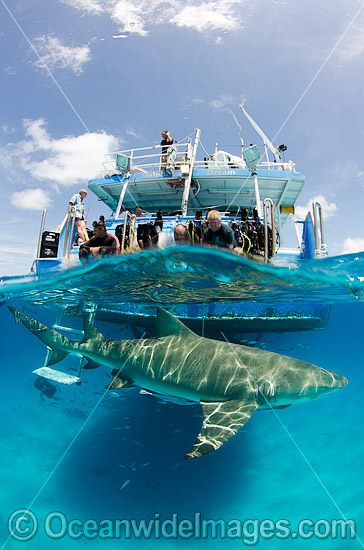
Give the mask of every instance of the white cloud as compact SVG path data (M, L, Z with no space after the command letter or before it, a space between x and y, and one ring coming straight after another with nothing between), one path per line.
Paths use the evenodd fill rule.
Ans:
M14 192L10 197L10 201L13 206L22 210L42 210L50 205L52 201L46 192L40 188L34 189L27 189L23 191L18 192Z
M201 33L207 31L220 29L228 31L237 30L240 26L232 10L232 7L235 2L220 0L217 1L205 2L198 5L190 5L184 6L170 21L180 27L187 27L192 28Z
M143 139L141 135L133 128L132 127L128 127L125 132L128 135L134 138L141 139Z
M225 95L221 95L219 98L212 100L209 102L210 106L216 109L221 109L228 106L237 104L235 99L231 96Z
M7 124L3 124L1 127L1 130L6 134L11 134L15 132L15 129Z
M61 0L61 2L74 8L80 10L85 11L91 14L98 14L103 13L104 9L100 2L96 0Z
M113 20L120 25L119 29L121 33L136 34L147 36L151 28L161 24L172 24L182 28L190 28L201 33L218 30L227 31L233 31L240 28L240 23L234 10L235 5L242 2L235 0L220 0L200 2L193 0L182 1L178 0L141 0L136 3L131 0L117 0L112 7L105 5L105 12L109 11ZM220 43L223 39L217 35L216 42Z
M15 144L7 146L4 153L10 164L30 173L34 181L49 181L64 186L71 186L91 179L101 172L105 154L112 152L120 148L119 140L113 136L105 133L86 133L79 136L70 136L59 139L53 139L46 130L46 123L42 118L34 121L28 120L24 121L27 139Z
M91 59L89 46L71 47L63 45L58 38L49 36L42 36L34 39L34 45L43 62L43 63L39 60L34 64L38 67L43 68L45 64L50 71L57 68L69 69L78 74L82 73L83 65Z
M346 240L343 243L343 247L342 254L347 254L359 252L364 251L364 238L359 237L353 238L349 238L344 239Z
M324 219L325 221L330 218L336 215L338 211L338 206L334 203L329 203L323 195L318 195L308 200L306 206L302 206L296 205L295 208L295 213L298 218L304 219L309 211L312 211L312 202L317 201L322 207Z
M118 26L119 34L114 34L112 38L125 38L131 34L143 36L147 36L151 29L159 25L171 24L183 28L189 28L200 33L215 31L236 31L242 26L234 7L242 4L242 0L140 0L136 2L132 0L60 0L65 4L89 14L107 14ZM222 43L222 36L214 35L216 44Z
M363 54L364 48L364 31L363 27L364 21L364 17L360 16L361 21L357 20L351 26L349 32L345 33L342 40L337 49L337 56L343 61L348 61L359 56Z
M113 9L112 15L112 19L123 26L121 28L123 32L134 33L144 36L148 34L144 26L143 16L148 15L149 8L150 4L144 1L140 2L137 6L134 2L127 0L119 0Z

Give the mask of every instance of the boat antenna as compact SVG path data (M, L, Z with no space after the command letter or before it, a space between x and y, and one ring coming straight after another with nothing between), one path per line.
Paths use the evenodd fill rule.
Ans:
M253 127L261 137L263 140L265 146L266 144L273 154L275 159L277 163L281 163L281 158L278 150L269 139L261 128L247 112L244 108L242 104L239 105L239 106L241 110Z

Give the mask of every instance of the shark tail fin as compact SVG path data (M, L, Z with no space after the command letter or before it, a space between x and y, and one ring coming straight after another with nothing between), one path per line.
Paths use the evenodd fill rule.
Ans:
M60 350L56 349L52 349L52 354L45 366L49 367L61 361L66 358L69 354L70 353Z
M47 345L52 350L52 354L47 363L47 366L53 365L64 359L69 353L66 348L72 349L72 341L55 330L50 328L36 320L31 318L15 308L9 306L8 309L13 315L16 323L20 322L39 339Z

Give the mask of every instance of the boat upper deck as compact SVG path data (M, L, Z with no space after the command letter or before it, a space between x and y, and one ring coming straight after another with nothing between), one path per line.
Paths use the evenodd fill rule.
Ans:
M227 213L237 213L244 207L250 212L268 198L274 201L277 223L280 227L293 208L305 180L303 175L295 171L295 166L292 161L284 162L280 159L262 161L256 146L251 146L243 150L241 158L218 150L206 160L197 160L200 131L196 130L194 143L190 140L185 143L175 143L168 148L167 158L163 159L162 146L156 146L120 151L107 155L102 174L89 182L89 189L118 216L121 204L128 210L133 211L138 204L144 211L152 214L161 209L164 214L181 213L185 215L194 215L196 211L214 208Z

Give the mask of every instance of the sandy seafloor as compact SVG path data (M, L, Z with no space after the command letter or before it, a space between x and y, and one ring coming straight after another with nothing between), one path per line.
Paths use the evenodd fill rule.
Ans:
M0 412L1 416L0 491L1 528L0 548L33 550L55 548L83 550L91 548L122 549L132 550L242 548L254 539L253 535L225 538L206 537L174 538L167 536L136 539L78 538L66 534L61 538L53 538L45 533L45 520L55 511L68 519L88 520L149 519L168 520L178 513L178 520L193 520L197 512L202 519L225 520L288 520L295 532L300 520L341 519L342 515L355 522L357 535L364 541L364 465L363 348L363 324L364 304L359 301L333 303L327 329L302 332L250 334L248 338L253 345L310 362L346 376L349 381L348 386L321 399L276 411L257 411L243 429L219 450L200 459L187 461L182 458L193 444L201 424L200 405L185 406L169 403L139 393L139 388L107 392L103 399L104 387L110 378L110 371L105 367L85 372L82 386L60 386L53 398L44 397L34 385L32 370L44 364L45 346L20 324L16 325L5 304L0 310L1 334L1 357ZM258 540L256 545L261 549L306 548L324 550L342 550L360 548L360 540L324 537ZM8 519L16 510L29 508L38 517L38 530L33 538L25 542L9 537ZM117 339L134 337L128 327L114 324L107 336ZM56 533L62 526L55 521L53 526ZM30 524L23 522L21 526L25 532ZM31 316L31 308L22 309ZM103 323L96 324L103 332Z

